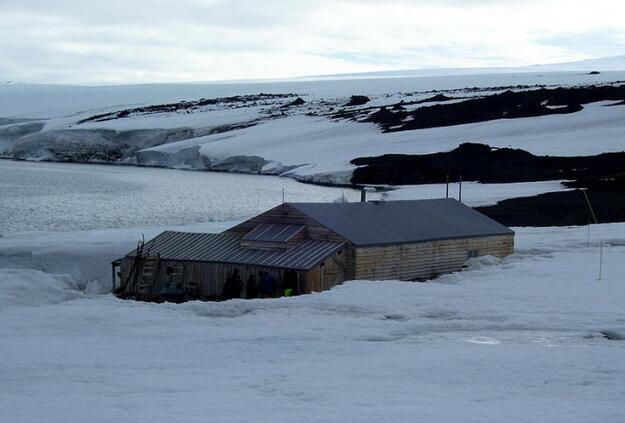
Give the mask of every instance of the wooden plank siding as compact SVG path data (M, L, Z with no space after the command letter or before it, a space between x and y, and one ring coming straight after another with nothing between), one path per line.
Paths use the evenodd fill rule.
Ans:
M222 263L168 260L161 260L159 264L157 283L153 288L151 293L155 295L163 288L169 287L170 277L167 273L167 267L182 266L183 270L180 280L181 285L186 288L198 287L198 298L215 298L221 296L226 279L231 275L234 269L238 269L244 285L251 274L255 275L258 283L260 283L260 272L267 272L275 279L279 288L285 273L289 269L284 269L256 266ZM299 276L300 284L300 293L305 294L329 289L345 280L343 253L341 255L337 254L306 272L296 271ZM122 283L126 283L132 270L134 258L126 257L121 261L120 270ZM145 292L126 292L130 294L147 293ZM141 269L139 265L135 270L141 274ZM246 296L245 289L242 289L242 297Z
M460 270L469 257L470 251L476 256L490 255L501 257L512 254L514 245L514 236L510 235L436 241L409 244L356 248L354 278L379 280L384 279L413 280L428 279L441 274Z
M320 265L312 269L304 275L305 281L304 285L306 290L303 293L319 292L331 289L333 287L342 283L346 280L345 273L345 268L344 251L342 254L333 256Z

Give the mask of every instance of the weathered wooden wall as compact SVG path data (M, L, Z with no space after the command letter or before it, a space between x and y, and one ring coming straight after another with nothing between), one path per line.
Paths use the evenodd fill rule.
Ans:
M304 288L302 293L318 292L330 289L333 287L342 283L346 280L344 251L341 255L335 255L329 258L323 263L320 265L315 267L304 275Z
M350 247L329 258L321 265L315 267L306 272L298 272L300 279L300 290L301 294L326 290L346 280L357 279L381 280L386 279L411 280L427 279L446 273L460 270L471 254L477 256L490 255L501 257L512 254L515 238L511 235L437 241L410 244L354 248ZM153 290L155 294L169 283L166 266L182 265L184 270L180 280L184 287L199 287L199 297L219 297L222 293L224 284L235 268L239 269L242 281L246 282L250 274L255 274L258 280L260 272L268 272L279 282L283 280L285 270L281 269L219 263L183 262L161 260L159 267L159 285ZM121 281L125 283L132 268L132 258L125 258L120 262ZM140 265L135 271L141 272Z
M183 270L182 276L180 280L181 285L186 288L198 287L198 296L203 297L217 297L221 295L227 278L232 274L235 268L239 270L240 276L244 286L250 274L256 275L258 284L259 280L259 273L262 271L268 273L276 279L276 281L281 281L283 277L283 270L274 268L268 268L253 266L237 265L221 263L164 260L160 260L158 271L157 285L153 287L152 293L157 294L163 288L167 287L171 281L171 277L167 273L167 266L182 266ZM126 258L122 260L121 271L121 277L122 283L126 281L132 268L133 258ZM141 276L141 270L139 265L136 270Z
M512 254L514 245L514 235L509 235L437 241L410 244L356 248L355 253L355 261L354 278L379 280L386 279L411 280L428 279L441 274L460 270L469 257L470 251L477 256L490 255L501 257Z
M152 294L157 294L161 289L168 286L171 279L167 272L167 266L183 266L183 272L180 281L181 285L186 288L198 287L198 297L210 298L221 296L226 279L231 275L234 269L238 269L244 285L251 274L255 274L258 284L260 281L259 272L267 272L275 279L279 288L284 276L285 269L220 263L160 260L158 270L158 283L152 290ZM298 271L300 283L300 293L302 294L318 291L326 290L337 284L341 283L345 280L343 252L341 255L336 254L323 263L306 272ZM125 257L121 262L120 270L122 284L127 281L133 265L133 258ZM135 270L141 275L141 269L138 265ZM138 294L134 290L128 294ZM242 295L245 296L245 290L242 290Z

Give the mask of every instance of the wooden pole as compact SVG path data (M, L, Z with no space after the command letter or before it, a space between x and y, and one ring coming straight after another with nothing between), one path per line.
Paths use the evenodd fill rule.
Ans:
M115 268L116 270L115 262L113 262L111 266L112 266L112 291L114 294L116 289L116 285Z

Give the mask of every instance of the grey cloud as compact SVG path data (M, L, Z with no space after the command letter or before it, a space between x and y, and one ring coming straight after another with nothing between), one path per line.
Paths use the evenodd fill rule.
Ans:
M538 34L517 34L511 21L511 30L498 33L497 37L513 36L514 46L508 47L505 39L493 44L492 33L466 38L467 32L481 24L470 21L477 17L490 19L473 8L496 6L500 10L520 2L509 0L389 0L309 0L190 0L183 2L167 0L110 0L106 1L48 0L0 1L0 80L26 80L34 82L148 82L175 79L263 77L365 70L398 69L470 64L494 65L519 64L529 59L516 57L519 44L527 51L557 52L571 57L619 54L624 42L623 30L602 28L602 22L596 22L597 29L573 34L569 32L543 37ZM442 7L453 8L461 24L439 29L435 21L428 28L410 27L410 20L400 28L387 21L380 26L375 13L366 15L370 21L362 22L350 19L349 12L358 12L365 6L381 15L392 6L401 14L420 16ZM543 2L532 0L522 3L539 11ZM537 61L553 61L553 57L536 53Z

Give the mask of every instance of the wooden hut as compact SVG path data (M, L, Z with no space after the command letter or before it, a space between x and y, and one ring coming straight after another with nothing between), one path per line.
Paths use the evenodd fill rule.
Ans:
M175 292L193 298L220 298L226 280L236 269L244 283L250 275L270 275L278 284L278 295L286 285L299 294L328 289L346 280L369 279L425 280L444 273L460 270L468 258L486 255L501 257L512 254L515 232L453 199L347 203L284 203L219 234L165 232L113 263L114 288L123 295L157 300Z

